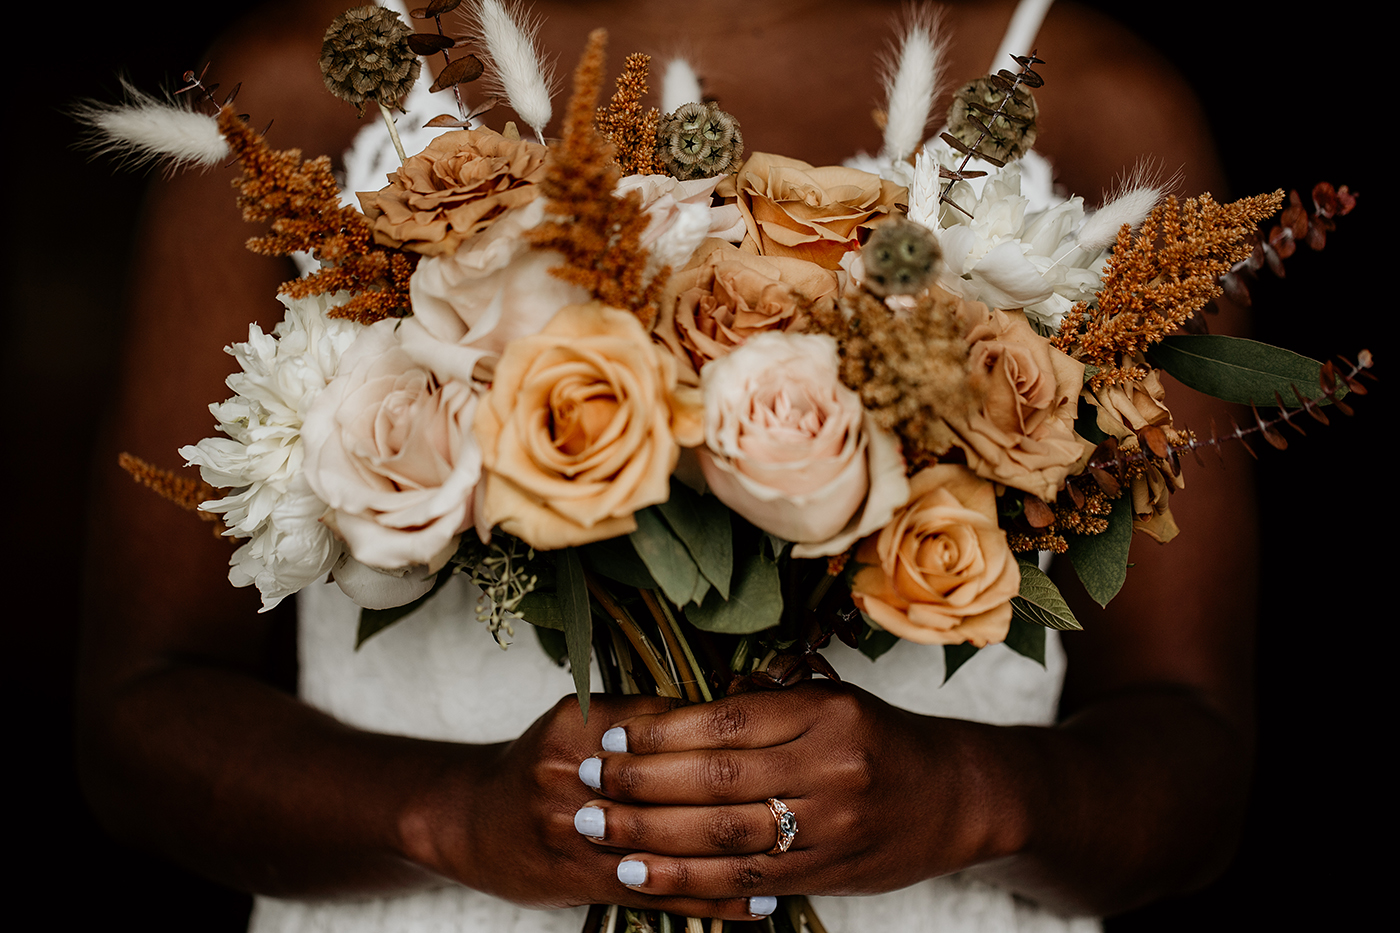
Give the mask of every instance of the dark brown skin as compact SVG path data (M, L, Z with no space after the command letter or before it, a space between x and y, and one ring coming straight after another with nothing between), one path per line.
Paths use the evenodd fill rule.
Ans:
M123 534L92 563L81 680L80 748L88 794L112 830L235 887L284 897L363 894L458 882L534 906L615 902L742 919L751 894L879 892L972 866L1027 896L1066 910L1108 913L1208 881L1229 855L1242 810L1252 745L1253 507L1247 467L1232 455L1225 466L1189 472L1189 489L1173 501L1182 536L1165 549L1138 535L1128 584L1107 613L1076 605L1087 632L1064 639L1071 658L1062 726L1006 728L910 715L855 687L822 682L670 712L661 700L596 698L586 726L568 697L512 744L479 747L368 734L342 725L258 680L271 629L253 593L227 585L228 546L191 517L157 501L112 468L100 477L101 526ZM615 67L628 51L688 52L725 108L741 117L749 146L826 163L880 144L868 114L878 101L871 73L897 4L767 3L745 16L726 0L676 6L639 3L543 3L544 42L570 68L590 27L608 25ZM148 206L123 380L106 463L126 449L174 466L176 448L211 433L206 403L226 397L227 344L245 338L250 319L271 330L281 313L272 296L289 268L247 252L226 169L156 184ZM1202 119L1184 86L1136 40L1073 7L1057 7L1036 43L1045 64L1040 149L1053 159L1064 184L1092 200L1141 155L1183 172L1183 192L1223 191ZM324 27L345 2L279 6L230 35L212 56L219 81L244 83L239 105L259 126L274 118L273 145L341 153L357 127L353 109L326 96L314 63ZM982 74L1010 15L1007 3L952 9L952 77ZM603 754L602 798L578 781L578 763L599 753L603 730L625 723L632 754ZM774 858L770 795L789 801L802 825L794 850ZM1205 425L1215 406L1172 384L1167 393L1178 423ZM591 802L608 813L603 847L574 831L574 811ZM649 883L634 891L615 880L619 856L629 852L649 863ZM1241 330L1232 316L1216 329ZM789 61L784 48L810 50Z

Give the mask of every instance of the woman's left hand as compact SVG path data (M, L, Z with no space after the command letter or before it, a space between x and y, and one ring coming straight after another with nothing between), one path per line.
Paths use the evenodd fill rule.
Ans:
M599 844L624 852L618 879L647 894L707 898L791 894L862 894L892 890L1011 851L1007 841L1016 837L1015 808L993 806L998 785L978 763L982 725L915 715L891 706L856 686L828 681L809 681L788 689L756 692L625 720L604 737L606 750L580 768L580 776L603 795L578 812L576 827ZM773 852L779 831L767 799L781 800L797 818L797 832L787 852Z

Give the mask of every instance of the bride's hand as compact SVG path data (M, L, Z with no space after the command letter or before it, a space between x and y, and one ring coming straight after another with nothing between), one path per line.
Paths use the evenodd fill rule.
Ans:
M675 896L655 897L619 882L615 870L621 853L590 843L575 827L575 815L596 793L579 781L578 763L598 751L602 734L615 723L660 713L672 707L671 701L654 698L593 695L586 724L573 695L562 699L515 741L497 746L477 747L470 763L443 773L429 798L420 801L404 824L405 847L415 861L471 887L529 907L553 908L595 903L616 903L637 907L659 908L683 915L751 919L747 895L703 899L680 891Z
M584 765L579 774L601 797L588 801L577 822L596 844L626 853L618 868L619 877L639 891L662 896L726 898L788 894L860 894L892 890L1014 850L1021 821L994 803L998 789L980 766L982 726L915 715L892 707L858 687L827 681L811 681L786 690L757 692L621 721L604 739L605 750ZM765 801L781 800L797 818L797 831L787 852L773 853L778 834L777 818Z

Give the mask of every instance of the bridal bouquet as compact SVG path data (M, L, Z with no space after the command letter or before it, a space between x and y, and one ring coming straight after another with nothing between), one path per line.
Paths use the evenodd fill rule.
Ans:
M372 6L346 12L328 30L321 62L329 90L359 107L376 106L399 141L391 113L419 79L422 55L445 60L436 85L459 104L420 153L401 153L384 186L344 204L328 160L275 149L193 74L185 91L209 106L181 106L147 98L87 115L114 147L139 155L243 165L239 202L248 220L271 225L249 248L307 259L307 274L282 286L283 322L234 346L233 398L211 406L221 434L181 450L205 482L180 481L130 457L129 470L215 518L237 540L229 579L259 588L265 609L328 574L362 609L361 641L405 615L457 573L481 587L478 615L504 648L520 620L535 624L547 649L570 662L586 714L592 656L607 690L700 700L833 672L818 650L835 636L875 657L900 638L944 646L947 676L978 649L997 642L1042 661L1046 628L1079 628L1036 555L1065 553L1093 598L1106 605L1123 583L1132 531L1169 542L1183 454L1256 435L1279 445L1278 424L1341 402L1370 360L1338 370L1260 343L1199 332L1202 309L1305 241L1316 248L1355 196L1320 184L1309 211L1297 196L1266 236L1282 191L1219 205L1207 195L1180 202L1150 180L1130 182L1099 210L1049 194L1048 167L1034 153L1038 57L960 87L941 134L925 139L936 86L937 37L928 18L911 18L888 68L884 150L844 166L816 166L779 154L745 152L739 115L703 99L692 73L668 73L669 113L643 109L650 62L630 55L610 101L602 103L605 35L593 33L575 73L561 138L545 140L553 101L530 32L496 0L471 3L472 37L445 36L440 19L458 3L438 0L412 15L439 27L418 35L394 13ZM1172 422L1161 373L1232 403L1278 403L1279 414L1202 436ZM462 89L480 79L511 104L535 140L467 105Z

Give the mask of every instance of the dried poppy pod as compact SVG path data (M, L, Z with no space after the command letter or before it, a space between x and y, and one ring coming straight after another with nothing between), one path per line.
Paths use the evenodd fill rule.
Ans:
M1003 163L1019 158L1031 149L1037 134L1036 120L1038 108L1031 90L1024 84L1018 84L1009 91L1005 86L1009 81L998 81L994 75L973 80L954 94L947 118L948 132L966 145Z
M373 5L349 9L332 22L325 35L319 62L327 88L337 97L356 105L362 116L365 101L374 101L390 108L397 107L419 78L421 63L407 42L413 31L395 12Z
M681 180L713 177L737 169L743 152L743 138L738 121L713 103L692 102L661 118L657 132L657 158L667 173Z
M921 224L901 218L894 218L876 226L860 252L865 271L865 287L878 296L918 294L934 282L941 256L941 250L934 232Z

